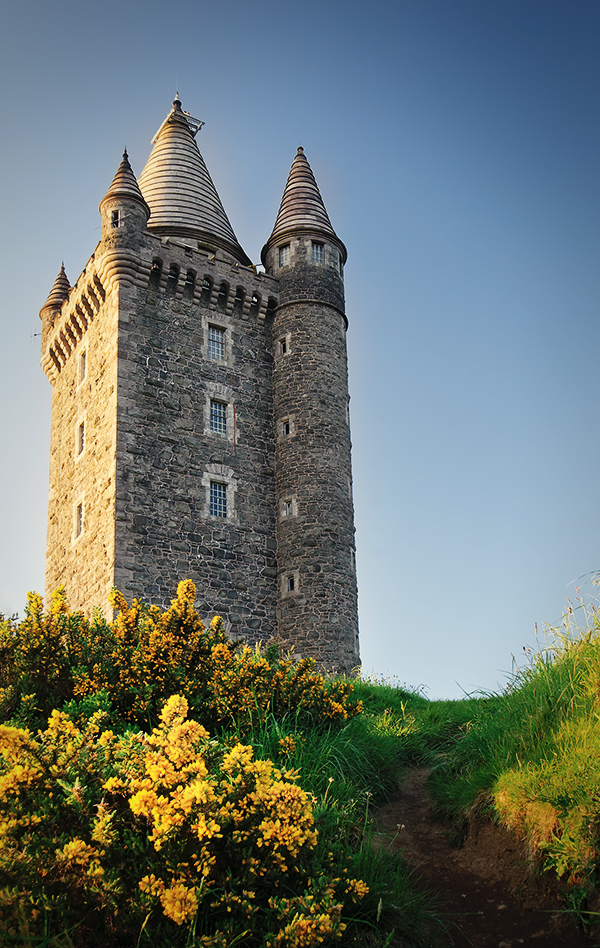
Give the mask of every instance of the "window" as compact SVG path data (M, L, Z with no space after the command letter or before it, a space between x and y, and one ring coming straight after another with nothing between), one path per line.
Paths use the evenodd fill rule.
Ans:
M226 435L227 433L227 405L217 401L211 400L210 405L210 430L215 433Z
M78 426L77 431L77 441L76 452L78 456L82 454L84 450L85 442L85 421L81 421Z
M208 328L208 357L218 361L223 361L225 358L225 330L209 325Z
M279 266L282 267L290 264L290 246L289 244L279 248Z
M286 436L290 435L291 430L290 421L289 419L284 419L281 424L282 436Z
M324 244L312 241L312 257L313 263L320 264L324 264Z
M87 354L85 350L80 353L78 361L78 384L81 384L84 380L86 376L87 368Z
M285 499L282 504L282 515L286 517L293 516L294 512L293 507L293 499Z
M113 210L111 213L111 228L119 228L119 210Z
M81 536L83 532L84 520L84 508L83 499L77 503L75 510L75 514L74 531L76 539Z
M286 577L286 581L287 591L291 592L295 591L295 577L293 574Z
M212 481L210 483L210 515L218 517L227 518L227 488L225 484Z
M281 356L285 356L289 354L291 350L291 334L289 333L284 336L280 337L277 343L277 354Z

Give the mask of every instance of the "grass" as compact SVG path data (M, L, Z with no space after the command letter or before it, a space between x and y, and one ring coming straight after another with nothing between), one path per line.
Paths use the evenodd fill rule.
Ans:
M420 890L418 882L401 857L371 845L371 818L374 808L394 791L404 768L423 763L431 769L430 790L440 813L462 825L473 812L484 813L515 831L543 870L553 873L564 885L567 911L590 931L596 918L596 879L600 856L600 615L570 608L550 643L531 656L530 665L515 674L504 692L454 701L429 701L421 693L380 681L356 680L352 698L362 700L365 711L342 725L312 724L306 714L268 715L263 724L244 734L244 743L253 744L255 758L270 758L282 769L298 769L302 788L311 795L318 832L318 855L322 866L364 881L370 892L347 912L343 944L363 948L434 948L446 931L434 901ZM43 940L44 947L69 945L67 932ZM583 629L575 626L576 615L585 615ZM102 692L93 697L91 712L102 699ZM82 701L68 711L84 714Z

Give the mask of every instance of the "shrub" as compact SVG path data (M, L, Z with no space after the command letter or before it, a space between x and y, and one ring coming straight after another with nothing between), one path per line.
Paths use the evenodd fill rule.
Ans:
M344 932L343 911L365 895L369 888L338 865L335 873L315 861L316 834L310 797L298 786L296 771L280 771L269 761L254 760L252 748L236 741L228 744L214 740L202 726L187 718L187 701L175 695L166 702L152 735L131 732L118 736L102 727L102 712L96 712L82 731L64 712L53 711L46 730L35 737L27 730L1 725L2 765L0 769L0 924L4 940L56 936L67 931L73 946L132 945L147 939L154 945L236 945L272 948L338 943Z
M63 589L53 595L48 613L44 614L41 596L29 594L26 618L18 625L5 621L0 627L0 717L35 726L43 724L52 710L74 700L82 710L96 696L103 695L112 705L115 717L136 726L150 728L157 722L160 707L174 692L186 696L192 716L211 730L231 727L241 732L264 722L268 715L282 716L291 711L309 723L340 723L361 712L361 702L351 702L352 683L341 681L328 683L316 672L314 659L280 658L275 647L266 652L227 640L220 617L215 617L207 628L193 607L197 591L190 579L180 582L176 597L166 611L134 600L130 606L116 589L110 599L118 613L112 624L98 614L90 621L80 613L70 613Z

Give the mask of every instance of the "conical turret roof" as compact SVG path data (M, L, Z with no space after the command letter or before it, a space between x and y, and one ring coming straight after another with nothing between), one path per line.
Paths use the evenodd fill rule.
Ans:
M181 102L176 97L171 111L156 135L154 147L139 180L139 187L151 210L148 229L157 233L197 237L226 250L246 266L251 262L239 244L199 150L194 136L201 124L182 111Z
M40 318L46 309L55 310L59 310L64 302L67 298L71 287L65 271L64 263L62 263L58 274L48 297L44 305L40 311Z
M262 252L263 257L270 245L298 233L309 233L322 236L336 242L342 252L344 263L347 255L345 246L337 236L332 226L311 168L302 147L298 147L288 178L273 231Z
M106 201L113 198L135 200L145 208L149 216L150 210L143 196L134 173L129 162L127 151L125 148L123 155L122 161L109 189L100 203L100 211Z

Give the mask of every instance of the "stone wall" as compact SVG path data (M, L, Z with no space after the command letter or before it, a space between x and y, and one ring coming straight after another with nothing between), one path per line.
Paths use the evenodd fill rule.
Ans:
M116 584L129 599L135 595L163 606L168 604L180 579L192 578L198 587L198 607L204 615L220 614L231 627L231 633L250 640L267 639L276 633L276 568L271 319L265 317L269 294L277 283L236 264L224 254L207 255L178 242L147 235L146 270L155 261L155 274L143 288L131 285L121 298L119 325L119 386L117 420ZM227 492L227 519L210 514L210 481L224 484ZM214 359L208 349L208 326L224 333L225 359ZM213 433L210 425L210 399L224 406L226 433ZM227 283L227 297L218 291Z
M117 366L113 354L117 348L118 287L105 294L92 260L71 292L69 300L54 322L46 318L46 335L53 343L53 383L46 577L46 599L60 585L65 585L71 608L88 608L91 603L106 609L114 571L114 529Z
M268 263L279 280L279 300L273 330L275 360L274 377L274 400L276 431L278 575L278 622L281 637L295 644L296 653L314 655L327 667L348 673L359 664L353 509L351 482L350 440L343 284L335 246L325 244L325 263L317 266L311 262L311 239L304 236L291 241L290 265L279 268L277 246L269 251Z

